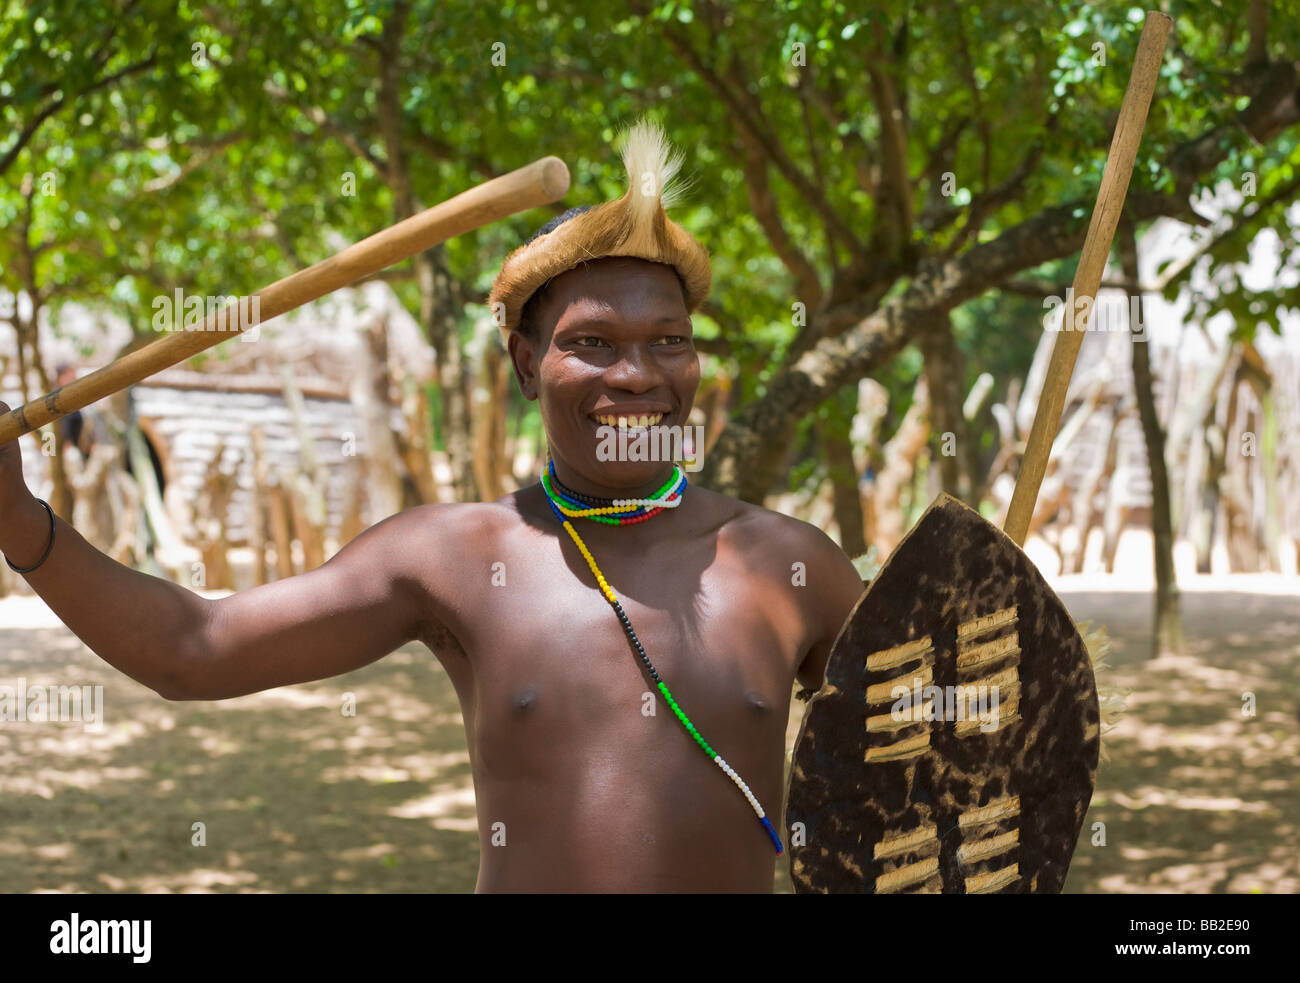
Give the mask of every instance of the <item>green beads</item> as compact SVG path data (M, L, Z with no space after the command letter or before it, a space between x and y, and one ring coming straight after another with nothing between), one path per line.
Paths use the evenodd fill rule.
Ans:
M702 737L694 725L676 703L670 692L664 683L660 682L658 687L667 703L679 721L702 749L712 758L716 758L717 754Z

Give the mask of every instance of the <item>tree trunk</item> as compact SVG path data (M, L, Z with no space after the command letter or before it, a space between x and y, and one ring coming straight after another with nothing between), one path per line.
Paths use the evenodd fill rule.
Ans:
M871 379L862 379L857 386L857 406L850 438L851 445L861 449L855 457L856 469L862 479L859 483L859 499L864 525L864 539L868 547L880 545L879 524L872 490L875 484L876 466L881 459L875 450L879 442L880 425L888 409L888 393L882 385Z
M464 353L461 347L456 316L458 291L443 262L443 248L438 246L419 257L426 267L421 276L422 302L422 320L429 341L436 351L435 371L441 404L442 440L450 463L455 499L462 502L480 501L480 493L474 471L474 445L471 407Z
M962 413L965 430L965 453L959 455L964 471L968 497L964 501L977 510L984 496L983 487L988 470L996 455L997 449L991 447L986 457L981 453L979 436L991 420L991 414L986 404L993 391L994 379L990 373L984 371L976 380L967 394L962 406Z
M473 440L473 465L476 483L485 502L495 500L506 493L504 479L511 471L506 452L506 415L508 407L508 394L512 376L508 360L493 336L478 339L482 344L474 361L475 380L471 429Z
M1206 470L1205 458L1208 454L1208 442L1197 439L1198 434L1203 436L1213 424L1219 392L1233 359L1233 346L1226 342L1211 371L1202 375L1189 366L1191 396L1173 407L1169 420L1166 460L1178 462L1186 471L1182 482L1181 507L1173 510L1174 527L1179 537L1196 543L1201 511L1200 506L1201 480Z
M1182 654L1184 645L1179 593L1173 559L1173 536L1168 471L1165 455L1165 433L1157 415L1154 394L1155 381L1150 367L1149 342L1138 340L1139 326L1130 323L1132 334L1132 364L1134 391L1146 449L1152 496L1152 526L1156 588L1152 657L1158 657L1164 654ZM1132 223L1126 222L1119 240L1118 251L1125 280L1133 284L1140 281L1137 236Z
M1116 400L1113 405L1110 424L1107 429L1105 452L1097 458L1082 480L1074 496L1072 507L1074 524L1077 531L1077 543L1075 553L1062 556L1062 573L1082 573L1091 531L1103 520L1104 509L1097 509L1097 499L1104 489L1109 493L1117 463L1118 452L1119 416L1122 402Z
M460 289L446 268L444 246L438 245L412 258L420 295L420 324L436 353L435 374L442 405L443 443L450 463L456 500L479 501L479 492L474 473L474 452L468 383L456 316L466 306ZM384 179L395 194L395 218L401 221L415 214L421 206L413 191L405 142L405 99L403 87L402 39L413 8L407 0L392 2L377 45L380 88L375 108L387 155L387 172ZM419 481L412 475L412 483L419 489Z
M828 404L818 425L818 435L826 457L833 496L834 517L839 534L841 548L849 557L857 557L867 551L862 504L858 484L859 475L853 456L850 436L857 403L857 387L847 387Z
M1212 554L1215 541L1217 520L1221 502L1221 487L1227 467L1228 442L1231 423L1235 420L1241 358L1239 345L1230 343L1231 353L1226 374L1227 393L1222 393L1209 407L1203 427L1203 436L1206 460L1201 490L1201 503L1193 530L1193 540L1196 548L1198 573L1211 573Z
M416 491L415 505L435 503L439 501L439 494L433 471L429 404L424 383L408 375L403 381L401 412L406 424L405 432L399 435L397 440L405 468Z
M950 312L944 311L939 313L920 335L919 340L930 403L932 434L932 455L937 465L943 491L967 502L971 500L964 462L968 453L966 421L962 408L965 385L965 367L964 360L953 336Z
M908 410L894 435L885 446L883 456L884 464L876 478L872 496L871 508L876 530L876 545L882 555L888 555L906 533L902 502L905 490L911 488L917 460L924 449L930 433L927 386L923 374L916 384L912 406Z
M1266 556L1269 571L1283 573L1280 548L1283 529L1278 476L1278 428L1277 407L1274 392L1267 392L1262 400L1263 432L1260 436L1261 469L1264 484L1265 508L1263 531Z
M1246 343L1243 350L1242 374L1252 396L1242 428L1235 431L1234 454L1240 458L1242 481L1241 496L1244 502L1249 551L1252 555L1250 571L1280 571L1279 530L1271 521L1277 510L1276 489L1270 478L1270 458L1276 459L1276 421L1272 410L1274 374L1253 343ZM1247 447L1247 431L1251 443Z
M51 487L48 498L50 506L55 513L69 522L73 520L74 500L63 456L65 451L66 443L59 421L54 421L49 432L53 437L52 447L39 430L31 434L41 454L47 458ZM34 304L29 317L14 320L17 342L20 383L23 403L30 401L27 370L34 370L42 393L49 393L53 387L40 352L39 339L39 320L40 306Z

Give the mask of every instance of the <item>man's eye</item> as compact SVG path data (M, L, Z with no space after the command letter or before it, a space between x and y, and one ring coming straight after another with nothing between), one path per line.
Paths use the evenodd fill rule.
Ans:
M670 344L675 344L684 342L687 340L685 336L672 335L663 337Z
M577 339L579 345L585 347L596 347L596 346L604 343L602 339L595 336L584 336L584 337ZM595 342L595 345L587 345L586 342Z

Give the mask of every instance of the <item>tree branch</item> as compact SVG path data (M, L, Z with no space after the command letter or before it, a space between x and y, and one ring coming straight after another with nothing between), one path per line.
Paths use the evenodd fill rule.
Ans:
M1207 242L1203 247L1169 270L1151 290L1160 293L1187 280L1198 262L1204 257L1211 254L1225 243L1247 231L1253 232L1252 223L1274 205L1284 202L1288 204L1293 203L1300 190L1300 173L1290 181L1278 186L1273 193L1259 202L1256 208L1247 215L1237 214L1232 222L1216 237Z
M248 139L246 134L236 131L217 138L194 149L186 161L175 174L161 176L142 185L142 191L149 193L164 191L178 184L214 157L219 155L231 146Z
M1081 248L1087 227L1088 203L1073 202L1043 212L1011 228L990 242L977 244L958 257L926 263L903 292L881 308L870 309L868 299L854 299L816 316L821 340L791 364L777 371L768 381L765 395L746 405L728 425L714 447L701 476L702 485L759 503L773 482L794 424L845 384L865 376L896 355L933 317L1006 281L1018 270L1069 255ZM1148 194L1131 194L1126 207L1134 220L1181 214L1189 208L1184 199Z
M720 335L730 345L732 339L744 337L744 326L735 315L721 306L716 300L706 300L698 307L698 312L710 318L719 326Z
M807 93L837 133L843 133L842 138L847 145L857 150L852 159L860 188L874 199L878 192L877 179L873 169L874 153L856 125L847 120L841 108L843 101L842 92L832 72L827 72L826 90L817 86L814 66L810 61L805 70L812 76L812 80L806 87Z
M377 112L389 164L385 174L387 183L396 196L397 218L404 219L416 213L416 205L409 174L403 142L400 74L401 68L401 40L410 12L410 4L404 0L399 0L393 5L390 15L383 25L378 54L380 83L377 104Z
M364 146L356 135L340 122L332 118L321 108L310 105L299 105L283 87L268 79L263 85L264 91L277 100L291 108L295 109L319 128L336 136L353 155L365 160L382 176L386 177L388 173L388 165L385 159L375 154Z
M881 130L882 180L876 202L877 220L872 230L870 248L873 254L897 258L910 240L913 221L911 198L912 190L907 165L907 126L890 73L886 70L888 57L884 51L883 24L877 19L872 22L876 45L875 56L870 58L867 66L872 96Z
M862 247L853 233L822 193L794 163L772 131L757 100L747 88L738 58L733 56L724 72L725 78L700 56L679 24L674 22L665 25L665 36L669 42L729 109L734 125L744 130L760 147L781 174L837 234L840 240L850 245L855 256L862 254ZM632 8L644 16L648 13L644 1L634 0Z
M993 141L988 119L981 97L970 54L963 7L959 6L955 13L955 19L964 79L970 92L974 111L980 129L982 154L982 186L987 189L991 182L991 157Z
M1248 69L1268 62L1267 33L1269 14L1269 0L1251 0L1247 15L1247 25L1249 40L1243 66Z
M60 110L69 101L61 95L54 99L24 126L17 136L15 143L0 158L0 175L4 174L13 163L21 151L30 141L41 124ZM117 72L93 82L78 92L71 101L75 101L101 88L112 85L125 78L153 66L156 62L156 50L145 59L127 66Z
M1034 142L1013 172L996 188L988 188L974 196L966 211L966 220L951 244L944 252L945 257L953 255L963 246L982 228L984 221L1018 196L1037 167L1043 155L1048 137L1055 133L1059 120L1058 113L1052 113L1046 122L1044 136Z
M743 146L742 158L747 192L751 210L762 228L772 248L795 282L796 296L813 312L821 306L823 293L816 268L793 242L781 220L774 197L768 184L766 171L767 163L751 135L742 129L740 136Z

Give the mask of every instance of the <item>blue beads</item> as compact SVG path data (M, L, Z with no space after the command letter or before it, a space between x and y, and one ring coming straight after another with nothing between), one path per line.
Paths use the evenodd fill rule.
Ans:
M783 855L783 845L781 840L768 818L765 816L760 818L761 823L768 834L775 848L777 855Z

